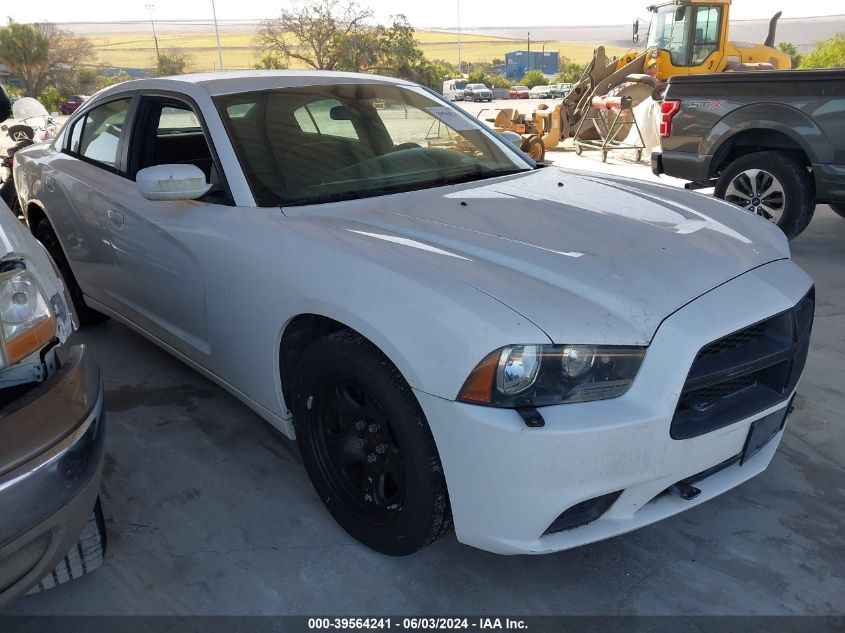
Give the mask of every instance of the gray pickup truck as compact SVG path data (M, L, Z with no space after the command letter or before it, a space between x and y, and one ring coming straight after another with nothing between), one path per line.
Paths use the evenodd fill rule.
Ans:
M688 189L715 187L715 195L776 223L790 239L801 233L810 222L817 204L829 204L837 214L845 217L845 70L793 71L730 73L673 77L668 84L660 108L660 132L663 152L655 152L651 159L653 172L689 180Z

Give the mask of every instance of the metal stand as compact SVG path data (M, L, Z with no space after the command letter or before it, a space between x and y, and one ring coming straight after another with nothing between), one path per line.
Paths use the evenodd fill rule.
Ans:
M631 97L607 98L598 98L593 99L590 110L579 124L575 134L576 153L580 156L585 149L602 152L602 162L606 162L609 151L636 149L637 162L641 160L645 145L639 126L634 116ZM588 120L595 122L594 126L600 136L599 140L581 140L580 135L583 127ZM630 144L616 138L627 138L632 127L636 129L640 144ZM612 115L612 122L608 129L607 120Z

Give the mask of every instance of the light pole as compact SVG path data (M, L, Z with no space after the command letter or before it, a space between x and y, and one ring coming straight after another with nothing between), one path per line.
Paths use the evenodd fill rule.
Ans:
M157 65L160 58L160 53L159 46L157 38L153 16L154 4L146 4L145 7L148 11L150 16L150 20L154 39L156 54L156 59Z
M460 0L457 0L458 20L458 69L461 79L463 76L462 66L461 35L461 21Z
M530 72L532 64L531 59L531 39L530 32L528 32L527 43L527 51L528 57L527 68Z
M211 0L213 15L216 38L218 57L219 64L219 68L221 71L224 70L223 64L222 53L218 24L217 20L215 4L214 0Z

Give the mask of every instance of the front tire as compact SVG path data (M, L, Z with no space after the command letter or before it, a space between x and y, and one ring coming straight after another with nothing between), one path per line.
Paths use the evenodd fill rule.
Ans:
M830 203L829 205L834 212L841 217L845 219L845 204L841 203Z
M318 339L303 353L294 382L293 409L297 439L305 467L320 498L337 522L353 537L373 550L392 556L408 555L432 543L451 528L451 515L446 484L438 452L426 418L413 392L395 366L369 341L353 331L343 330Z
M755 213L775 223L791 240L803 232L811 220L816 206L814 186L810 176L806 169L786 153L774 151L764 151L747 154L730 163L721 173L715 189L715 196L725 200L749 212Z
M80 288L53 228L47 219L43 219L36 225L34 233L36 238L45 248L52 257L58 268L70 296L74 310L81 326L91 326L101 323L109 318L87 306Z

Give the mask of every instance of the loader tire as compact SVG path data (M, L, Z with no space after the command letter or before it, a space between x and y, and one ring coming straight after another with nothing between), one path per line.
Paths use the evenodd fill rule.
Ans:
M525 153L533 160L538 163L544 161L546 151L544 143L540 137L533 135L523 141L521 149Z

